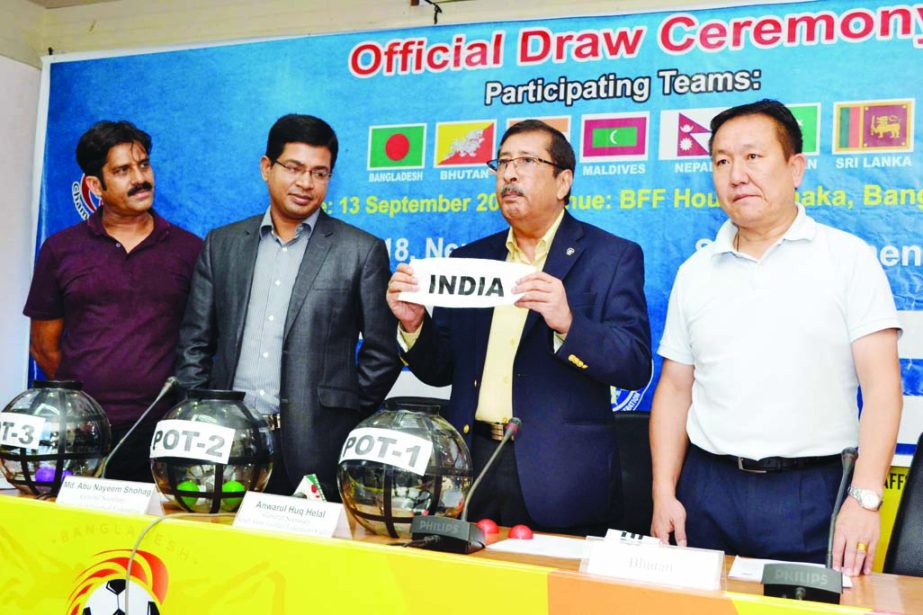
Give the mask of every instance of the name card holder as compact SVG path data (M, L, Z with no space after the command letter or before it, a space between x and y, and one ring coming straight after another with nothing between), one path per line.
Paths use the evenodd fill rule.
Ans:
M335 537L351 538L351 534L345 510L342 504L255 492L247 492L233 522L233 526L239 528L278 531L288 533L328 538Z
M674 587L715 591L720 590L724 559L724 553L720 551L666 545L638 540L587 540L587 559L581 569L584 572L621 579Z
M140 482L72 476L68 476L64 479L55 503L82 508L127 514L146 514L159 516L163 515L159 492L154 484Z

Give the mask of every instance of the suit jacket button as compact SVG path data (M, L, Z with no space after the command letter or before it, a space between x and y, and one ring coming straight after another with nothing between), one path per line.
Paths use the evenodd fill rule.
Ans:
M478 381L476 378L473 383L473 385L476 389L478 386Z
M469 433L470 429L470 425L469 424L465 424L463 428L463 431L465 434Z

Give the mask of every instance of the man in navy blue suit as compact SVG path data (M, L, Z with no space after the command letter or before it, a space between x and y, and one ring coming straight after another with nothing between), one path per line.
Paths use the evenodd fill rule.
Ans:
M422 305L399 301L400 292L420 289L410 266L401 264L390 280L387 300L399 323L398 339L404 361L421 381L436 386L453 385L446 418L465 436L478 472L493 452L510 417L522 420L522 430L503 452L469 504L469 519L488 517L503 525L526 524L535 529L573 533L600 533L618 521L622 509L615 427L610 404L610 386L636 390L648 384L651 373L650 331L644 293L643 254L638 245L576 220L566 210L574 177L575 155L563 134L539 120L527 120L511 126L503 136L497 158L487 163L496 173L496 191L500 209L510 228L455 250L453 257L478 258L531 264L537 271L520 279L512 292L523 294L516 304L489 309L435 309L431 318Z

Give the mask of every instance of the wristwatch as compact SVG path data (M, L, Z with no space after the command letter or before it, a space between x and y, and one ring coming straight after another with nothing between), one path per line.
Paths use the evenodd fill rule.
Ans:
M882 496L874 490L864 489L857 487L851 486L848 491L848 494L855 499L862 508L872 511L878 511L882 503Z

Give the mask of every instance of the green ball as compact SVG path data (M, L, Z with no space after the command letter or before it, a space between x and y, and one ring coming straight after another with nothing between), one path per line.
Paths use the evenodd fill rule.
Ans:
M179 496L179 492L183 491L188 492L197 492L201 491L200 485L192 480L187 480L177 484L176 490L176 498L182 502L187 507L191 509L197 502L200 498L189 496Z
M241 482L234 480L223 483L222 490L225 493L240 493L242 494L246 492L246 488ZM222 498L221 507L226 510L234 510L239 506L242 500L242 497L234 497L230 498Z

